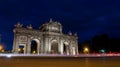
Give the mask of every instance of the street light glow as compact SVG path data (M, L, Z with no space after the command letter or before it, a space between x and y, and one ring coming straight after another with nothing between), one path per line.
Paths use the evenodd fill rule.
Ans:
M88 51L88 48L85 48L85 51Z
M1 46L0 44L0 50L4 49L3 48L2 44Z
M86 46L83 50L84 53L87 54L89 53L89 48L87 47Z

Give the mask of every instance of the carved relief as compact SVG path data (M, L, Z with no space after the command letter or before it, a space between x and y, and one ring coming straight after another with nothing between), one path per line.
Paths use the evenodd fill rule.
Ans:
M27 41L27 36L19 36L19 43L26 43Z

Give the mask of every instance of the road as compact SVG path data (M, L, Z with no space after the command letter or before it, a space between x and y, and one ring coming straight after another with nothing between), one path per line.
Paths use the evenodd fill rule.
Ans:
M46 56L42 55L43 56L33 55L28 56L26 55L16 55L16 57L14 53L14 57L12 54L6 54L8 55L3 54L6 56L1 55L3 56L0 56L0 67L120 67L120 57L118 55L114 56L116 55L111 56L113 55L105 55L107 56L101 55L96 55L96 58L94 55L94 58L92 54L91 58L89 55L86 55L84 58L83 56L85 55L77 56L52 56L54 55L48 56L50 55Z

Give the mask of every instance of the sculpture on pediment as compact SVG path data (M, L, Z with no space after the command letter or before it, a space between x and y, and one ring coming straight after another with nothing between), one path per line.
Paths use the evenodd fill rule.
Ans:
M29 29L33 29L32 25L31 24L26 27Z
M15 26L16 28L20 28L24 25L22 23L21 25L19 21Z

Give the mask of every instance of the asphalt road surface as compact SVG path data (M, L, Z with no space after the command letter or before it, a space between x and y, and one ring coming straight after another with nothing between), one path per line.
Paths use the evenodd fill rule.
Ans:
M0 57L0 67L120 67L120 57L93 57L89 58L85 57L79 58L81 57L77 58L79 57Z

